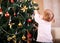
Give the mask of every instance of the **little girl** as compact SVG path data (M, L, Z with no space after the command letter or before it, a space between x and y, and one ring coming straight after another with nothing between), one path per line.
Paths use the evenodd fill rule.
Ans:
M43 15L39 14L37 10L34 10L35 17L34 15L35 20L38 24L38 30L37 41L36 39L37 43L53 43L52 38L53 40L51 32L51 24L54 18L54 15L52 11L48 9L45 10Z

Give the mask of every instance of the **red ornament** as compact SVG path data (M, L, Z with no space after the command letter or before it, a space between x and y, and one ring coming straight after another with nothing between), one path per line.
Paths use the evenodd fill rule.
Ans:
M31 38L32 36L32 34L28 33L27 36L27 38Z
M32 22L32 19L29 18L27 21L28 22Z
M0 7L0 14L2 14L2 9Z
M8 12L6 12L5 17L9 17L10 16Z
M12 3L14 3L14 0L8 0Z

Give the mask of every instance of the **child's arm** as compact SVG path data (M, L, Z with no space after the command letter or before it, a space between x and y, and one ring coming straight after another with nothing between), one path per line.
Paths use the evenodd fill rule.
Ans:
M38 10L34 10L34 14L40 14Z
M36 22L39 23L40 19L40 16L38 10L34 10L35 17L34 15L34 17Z

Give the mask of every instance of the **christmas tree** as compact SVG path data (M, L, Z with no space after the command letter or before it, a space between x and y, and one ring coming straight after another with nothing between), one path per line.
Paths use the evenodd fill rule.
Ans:
M31 41L34 37L34 32L36 29L35 24L36 26L36 21L35 23L34 19L33 15L34 17L33 12L35 9L38 9L38 7L37 3L31 0L0 0L0 39L4 41L1 43L25 43L25 42L29 43L26 41L30 39Z

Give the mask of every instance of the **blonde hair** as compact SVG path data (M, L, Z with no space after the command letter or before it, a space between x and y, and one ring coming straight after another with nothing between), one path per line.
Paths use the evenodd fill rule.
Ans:
M43 19L49 22L53 20L52 19L54 18L54 16L53 12L49 9L45 9L44 12Z

